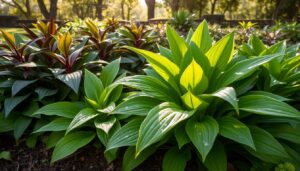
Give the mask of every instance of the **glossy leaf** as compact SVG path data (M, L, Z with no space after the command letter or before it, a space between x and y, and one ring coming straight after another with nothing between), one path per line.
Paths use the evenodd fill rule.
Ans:
M163 160L162 169L164 171L184 171L186 166L186 163L191 159L191 155L189 150L188 149L184 150L178 150L177 147L172 147L174 148L169 149L164 156Z
M235 88L230 87L227 87L223 88L212 94L212 96L214 96L222 99L226 101L232 105L238 114L239 114L239 109L238 102L235 90L233 89Z
M136 152L137 156L143 150L147 147L163 138L169 131L179 123L193 115L194 111L185 111L180 108L180 107L173 103L162 103L162 104L152 109L148 114L143 122L142 122L138 139L136 147L137 151Z
M191 39L191 41L195 43L198 48L204 53L205 53L211 48L212 44L212 38L210 36L207 22L206 23L206 20L202 21L195 31Z
M103 86L102 81L94 74L87 70L85 70L84 85L85 94L87 97L87 98L92 100L98 103L100 96L104 89Z
M82 72L80 71L76 71L71 73L59 75L56 77L63 82L68 86L76 93L78 94L81 78Z
M57 118L55 119L46 125L42 126L42 127L35 131L34 132L34 133L50 131L53 132L59 131L63 131L67 130L68 127L72 120L68 118Z
M115 60L107 65L108 66L105 66L101 72L100 77L100 78L102 82L104 87L106 87L111 84L116 77L119 71L120 63L120 59L116 60Z
M100 114L94 110L90 108L85 108L81 110L74 118L68 127L66 133L67 133L76 128L82 125L88 121L94 118Z
M217 120L219 124L220 129L219 132L221 135L227 138L237 142L248 146L255 150L255 146L253 141L252 136L248 127L244 124L236 119L232 117L223 117Z
M57 102L55 103L54 103L44 106L35 112L33 115L41 114L45 115L54 116L59 116L67 118L69 118L73 119L75 116L80 110L80 108L75 103L69 102Z
M123 102L116 107L113 111L112 113L114 114L118 114L135 115L147 115L151 109L161 103L160 102L160 101L156 99L150 97L144 96L138 96L133 98L132 98Z
M246 111L252 113L261 115L280 116L294 118L300 118L300 112L296 109L288 104L267 96L261 95L248 95L240 98L239 101L240 110Z
M126 146L133 146L136 144L138 137L140 125L141 125L142 121L141 119L134 119L126 124L114 133L109 140L107 144L106 150L110 150L112 149L121 147Z
M217 134L218 136L219 130L219 126L216 120L209 116L206 116L198 122L198 121L193 120L189 120L186 125L186 131L189 137L194 145L202 156L202 159L204 162L207 156L214 144Z
M7 98L4 101L4 108L6 118L9 114L10 114L12 110L22 102L30 96L28 95L24 95L26 96L19 96Z
M182 74L180 80L180 84L186 91L190 91L195 93L197 95L203 92L207 88L208 84L208 80L203 71L200 65L194 60L192 60L192 62L187 67Z
M25 80L17 80L13 83L12 88L12 96L14 96L20 91L24 88L31 84L35 83L37 80L29 80L31 81Z
M51 163L53 163L57 161L70 155L76 151L80 148L86 145L94 139L95 135L95 133L91 132L78 131L69 134L63 137L56 145L52 154L51 161Z
M205 167L210 171L226 171L227 169L227 158L225 150L223 144L219 143L221 142L216 141L213 147L207 157L204 163Z
M251 127L250 129L256 149L256 151L249 149L248 151L260 159L264 161L273 163L277 163L283 160L289 159L290 157L283 147L271 134L264 130L260 128L256 127Z
M167 39L169 43L170 49L172 53L172 56L173 62L179 66L180 66L181 62L182 61L185 54L187 50L187 45L184 39L179 36L177 32L168 25L167 24L167 29L166 33Z

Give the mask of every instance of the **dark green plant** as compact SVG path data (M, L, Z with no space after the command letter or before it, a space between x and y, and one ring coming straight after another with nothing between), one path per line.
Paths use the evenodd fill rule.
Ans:
M282 58L282 54L278 53L250 58L244 58L234 55L234 34L229 34L213 45L209 35L207 25L204 20L199 26L191 38L186 41L179 36L172 28L167 27L167 37L170 45L170 49L160 47L160 55L147 51L131 47L127 48L145 57L153 69L146 71L148 75L138 75L124 78L117 82L121 84L140 90L135 96L117 106L113 113L127 116L141 115L146 116L139 127L138 120L126 124L114 134L108 142L107 150L125 146L136 146L127 148L123 161L123 170L131 170L152 154L160 145L167 144L168 148L163 161L163 170L184 170L186 162L190 160L192 152L199 157L199 165L210 170L226 170L229 163L234 165L238 162L245 163L243 167L251 167L263 162L274 164L286 161L297 165L299 161L295 154L299 155L299 151L293 146L299 146L299 141L283 135L294 135L299 137L297 127L293 127L289 124L299 124L300 112L295 108L284 102L286 99L280 96L262 91L256 92L251 92L251 74L260 71L262 65L267 65L270 61ZM231 155L240 157L232 161Z
M194 16L187 11L188 10L182 10L182 9L175 13L174 13L172 18L169 22L174 28L180 32L187 33L192 27L193 29L194 23Z
M111 113L114 109L122 92L122 86L113 82L115 81L113 80L122 78L124 74L117 78L119 70L120 60L115 60L102 69L99 77L87 70L85 70L84 79L84 93L85 97L82 102L73 103L69 102L59 102L47 105L41 108L34 113L34 115L42 114L48 116L56 116L51 122L46 124L42 127L34 131L34 133L49 131L60 132L64 131L66 135L61 134L58 140L53 144L49 144L49 148L55 146L51 162L54 162L63 158L71 154L94 139L96 135L102 144L106 146L109 138L120 126L119 118ZM117 150L106 151L105 156L109 162L116 158ZM87 130L83 132L83 128L87 128ZM53 141L51 139L47 141Z

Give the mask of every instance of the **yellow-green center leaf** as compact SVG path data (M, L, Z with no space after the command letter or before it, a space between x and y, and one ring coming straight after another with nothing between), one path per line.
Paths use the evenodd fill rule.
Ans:
M175 90L179 92L179 89L175 80L175 77L179 74L179 70L180 71L178 66L168 59L158 54L148 51L131 47L126 47L126 48L135 52L143 56L150 64L157 73L172 86Z
M188 109L193 110L191 109L196 109L201 105L203 104L204 105L208 104L202 100L189 91L181 97L182 100L184 104L185 104Z
M168 103L166 102L152 109L148 114L145 119L142 123L140 128L139 135L136 147L136 156L138 156L140 152L154 143L160 140L179 123L193 115L194 111L185 111L180 108L180 107L173 103Z
M194 94L199 94L203 92L207 88L208 84L208 80L203 71L200 65L194 60L192 60L191 64L188 66L182 74L180 80L180 84L185 91L190 91L196 93Z
M224 37L216 43L207 51L205 55L208 57L211 67L216 68L220 71L224 70L229 62L231 61L233 55L234 49L234 35L232 32Z

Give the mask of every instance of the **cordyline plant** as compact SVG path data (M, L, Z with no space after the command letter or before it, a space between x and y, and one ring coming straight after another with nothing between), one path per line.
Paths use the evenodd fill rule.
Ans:
M110 55L115 51L115 47L117 44L117 43L112 41L112 40L107 38L109 32L111 28L109 27L108 26L105 30L101 30L92 20L89 19L85 21L86 27L87 25L87 30L83 30L80 32L84 35L88 36L90 43L89 48L90 46L91 50L97 52L97 54L100 60L105 60L105 61L109 60Z
M85 70L84 79L84 93L85 97L84 101L78 102L66 102L68 101L53 103L45 106L36 111L34 115L56 116L52 121L35 130L34 133L46 132L51 131L53 136L50 136L48 140L51 143L46 143L47 147L50 148L55 147L52 156L51 162L54 162L63 158L73 153L80 148L86 145L94 139L96 135L102 144L106 146L109 138L120 126L119 118L115 115L111 115L111 111L115 108L116 104L122 93L122 85L116 84L113 80L119 79L125 76L124 74L117 78L119 70L120 60L115 60L103 68L99 77L87 70ZM117 157L117 149L105 152L106 159L110 162ZM86 128L84 131L81 129Z
M142 56L150 63L152 69L146 70L147 75L138 75L122 78L118 83L141 91L136 93L118 106L111 112L125 117L134 116L145 116L143 120L133 119L113 134L109 140L107 146L107 151L124 146L130 146L125 153L123 163L123 170L132 170L154 152L160 146L164 144L169 146L163 161L163 170L184 170L186 164L190 159L192 154L196 154L199 159L199 165L209 170L226 170L229 164L238 167L261 167L266 163L271 167L282 162L290 162L298 166L300 150L299 145L299 130L300 112L295 108L284 102L286 99L280 96L262 91L251 92L252 86L248 84L251 74L259 71L263 65L282 57L282 53L273 53L268 55L245 58L234 55L234 37L233 33L227 35L214 44L209 34L206 21L203 21L192 35L185 40L178 35L171 27L167 26L167 33L170 49L160 47L160 54L131 47L126 47Z

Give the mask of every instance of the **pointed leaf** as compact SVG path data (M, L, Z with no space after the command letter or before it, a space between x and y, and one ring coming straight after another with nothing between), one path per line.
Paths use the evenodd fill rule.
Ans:
M141 124L143 120L141 119L135 119L129 122L118 130L119 131L116 131L108 141L106 150L110 150L112 149L121 147L126 146L134 146L136 143L138 138L139 130Z
M84 81L84 86L85 94L87 97L87 98L92 100L96 102L97 103L99 102L100 96L103 91L103 85L100 79L94 74L87 70L85 70Z
M24 88L31 84L36 82L38 80L29 80L31 81L23 80L17 80L13 83L12 88L12 96L14 96L20 91Z
M191 111L185 111L180 108L180 107L173 103L162 103L162 104L154 108L150 111L141 125L140 131L137 144L136 147L137 151L137 155L143 150L147 147L154 143L158 141L162 138L179 123L184 120L190 117L195 112Z
M74 118L68 127L66 133L70 132L72 130L82 125L88 121L94 118L100 114L98 113L94 110L90 108L85 108L81 110Z
M217 134L218 136L219 130L219 126L216 120L209 116L207 116L198 122L194 120L189 120L186 125L186 131L189 137L194 145L202 156L202 160L205 161L206 157L210 151L214 144Z
M172 147L174 148L169 149L164 156L163 160L162 169L164 171L184 171L187 163L191 158L191 155L189 150L188 149L184 150L178 150L177 147Z
M79 132L74 132L69 134L65 136L57 143L53 152L52 155L51 163L53 163L61 159L70 155L76 151L80 148L86 145L94 139L95 135L95 133L91 132L77 131Z
M33 132L35 133L42 132L52 131L50 132L63 131L67 130L68 127L72 120L68 118L57 118L55 119L48 124L43 126L44 127L42 127L37 130Z
M105 120L101 119L95 119L94 124L97 129L100 129L107 134L108 134L110 130L114 125L116 122L116 117L112 116L108 116L110 117L105 118Z
M81 71L77 71L75 72L66 74L58 75L57 78L63 82L68 86L77 94L78 94L79 88L80 83L81 79L82 72Z
M198 48L201 49L202 52L205 53L211 48L212 44L212 39L209 33L208 25L206 21L207 20L205 20L201 22L201 23L197 28L194 33L191 39L191 41L195 43Z
M187 45L184 39L179 36L177 32L168 25L167 24L167 29L166 33L170 48L171 49L173 62L179 66L180 66L181 62L182 61L185 54L187 50Z
M192 60L192 61L185 70L182 74L180 80L180 84L186 91L190 91L195 93L197 95L202 93L207 88L208 84L208 80L203 71L200 65L194 60Z
M212 149L208 155L204 163L205 167L210 171L227 171L227 158L225 150L223 145L217 141L216 141Z
M261 95L248 95L240 98L239 101L240 110L246 111L252 113L261 115L280 116L292 118L300 118L300 112L296 109L288 104L267 96Z
M220 134L225 137L237 142L248 146L255 150L255 146L253 141L252 136L248 127L244 124L236 119L232 117L223 117L217 120L219 124L220 130Z
M74 103L68 102L58 102L54 103L44 106L35 112L33 115L41 114L51 116L59 116L67 118L69 118L73 119L74 117L80 110L79 106Z
M4 105L5 117L7 117L13 109L26 99L30 96L28 95L24 95L26 96L21 96L6 98L4 101Z
M150 97L144 96L138 96L133 98L132 98L123 102L116 107L113 111L112 113L114 114L118 114L135 115L147 115L151 109L161 103L160 102L160 101L156 99Z
M102 82L104 87L106 87L111 84L116 77L119 71L120 63L120 59L117 59L110 63L106 66L105 66L101 72L100 77L100 78Z
M230 87L226 87L222 89L221 89L211 95L217 97L218 97L226 101L232 105L238 114L239 114L238 99L237 101L236 93L234 89L235 88Z

